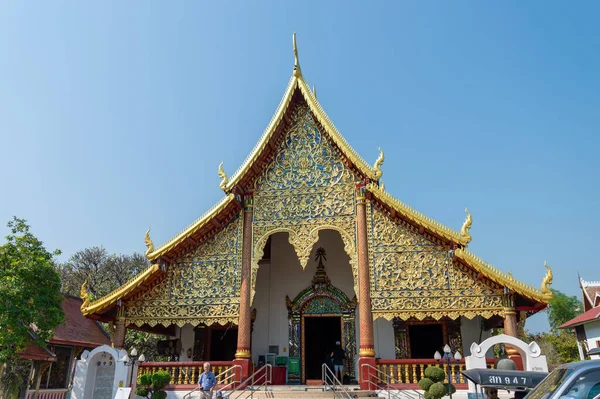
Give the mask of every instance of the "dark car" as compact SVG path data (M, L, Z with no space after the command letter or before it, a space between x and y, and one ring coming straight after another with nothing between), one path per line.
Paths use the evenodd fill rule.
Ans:
M590 360L565 364L558 367L551 373L524 398L529 399L600 399L600 360Z

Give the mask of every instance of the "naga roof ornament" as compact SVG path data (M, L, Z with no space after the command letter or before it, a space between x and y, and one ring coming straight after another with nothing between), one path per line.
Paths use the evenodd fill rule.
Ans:
M470 213L466 207L465 210L467 216L465 221L463 225L462 226L460 234L463 239L464 239L465 245L471 242L472 237L471 236L469 232L470 229L472 225L472 217Z
M294 71L293 73L295 77L300 77L303 75L302 74L299 62L298 52L296 42L296 34L294 31L293 38L293 48L295 59Z
M380 154L376 161L375 162L373 168L376 180L378 180L382 177L383 171L382 173L381 166L383 165L384 161L384 152L380 149L382 148L378 148Z
M227 186L229 182L229 179L223 168L223 166L224 162L222 161L219 166L218 169L218 174L219 176L222 180L220 184L220 189L227 193Z
M543 294L549 296L551 299L552 295L552 292L550 288L551 285L553 280L553 274L551 269L547 264L545 260L543 265L547 268L547 272L543 280L542 279L541 291Z
M316 87L317 86L313 85L313 95L315 98L316 100L317 98L317 96Z
M87 279L82 285L80 291L80 297L83 301L81 308L82 309L86 308L90 303L90 296L86 289L87 281Z
M150 233L151 229L149 227L146 233L144 239L146 247L148 248L145 254L146 257L149 258L148 257L154 250L154 245L150 237Z

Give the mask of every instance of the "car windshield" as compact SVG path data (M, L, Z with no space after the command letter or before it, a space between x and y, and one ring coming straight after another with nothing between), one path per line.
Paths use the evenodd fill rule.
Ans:
M570 368L558 368L551 373L539 384L531 391L528 394L524 399L545 399L551 396L554 392L562 383L574 370Z

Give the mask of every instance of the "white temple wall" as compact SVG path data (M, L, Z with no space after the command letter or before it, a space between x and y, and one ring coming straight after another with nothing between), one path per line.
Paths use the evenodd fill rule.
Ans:
M600 321L594 321L596 322L591 322L584 325L588 345L588 349L592 349L600 347L597 343L597 341L600 341ZM600 359L599 355L589 357L592 359Z
M195 335L194 326L189 324L185 324L180 330L180 334L179 338L181 342L181 351L179 361L193 361L193 351L194 347ZM191 353L191 357L188 357L188 351L191 347L190 355Z
M384 359L395 359L395 344L393 324L391 320L387 320L383 318L379 318L374 321L374 344L376 355L376 357Z
M319 247L323 247L326 251L325 269L333 285L343 291L351 300L354 296L353 277L348 256L344 250L343 243L337 231L324 230L319 233L319 240L312 250L311 259L308 263L307 267L303 270L292 246L288 240L288 235L284 233L274 234L271 239L271 258L269 263L265 262L260 265L257 277L255 298L252 307L257 309L257 313L252 338L252 351L253 361L258 362L258 356L267 353L270 345L279 345L279 356L289 356L288 339L288 313L285 301L286 294L292 301L299 292L309 286L316 271L315 252ZM358 341L358 319L357 317L356 334Z
M477 316L472 319L461 317L461 332L463 348L463 356L467 356L471 355L470 348L473 343L479 344L491 336L490 331L483 328L483 319L479 316ZM493 357L493 351L489 352L486 357Z

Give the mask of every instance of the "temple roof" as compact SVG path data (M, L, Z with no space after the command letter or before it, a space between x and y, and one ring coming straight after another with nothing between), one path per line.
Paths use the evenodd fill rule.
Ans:
M586 311L592 308L596 307L600 305L600 281L587 281L579 277L579 283L582 290L584 306L584 310Z
M460 232L452 229L417 211L384 191L379 183L382 173L380 167L383 162L383 154L380 149L380 157L372 167L352 148L331 121L319 103L314 92L306 82L300 69L294 35L295 66L284 95L273 117L257 143L246 159L234 174L229 178L220 164L219 171L222 181L220 187L227 195L200 218L155 250L148 234L146 239L148 248L146 255L149 260L159 263L161 258L168 260L174 258L173 254L200 242L225 223L237 211L241 209L241 193L245 192L245 187L239 187L247 176L263 168L261 161L269 153L274 151L272 139L286 118L286 113L295 95L300 95L322 127L326 136L333 142L350 166L367 183L366 188L372 199L386 206L397 216L418 227L421 233L426 232L431 236L439 239L441 244L458 247L456 255L459 260L488 278L514 292L541 304L547 304L552 295L548 287L552 278L550 268L546 275L542 289L535 288L517 280L510 275L498 270L466 250L471 237L468 231L471 225L471 216L467 211L467 219ZM159 272L158 265L152 266L112 293L82 307L83 314L101 313L112 307L116 300L131 294L150 280L155 278Z

